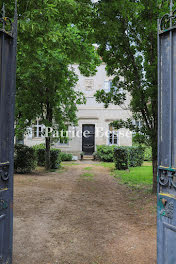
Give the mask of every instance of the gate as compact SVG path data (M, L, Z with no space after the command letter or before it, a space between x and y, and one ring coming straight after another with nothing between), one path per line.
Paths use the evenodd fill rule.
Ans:
M157 238L158 252L157 256L158 260L158 264L176 264L176 188L176 18L175 20L176 10L172 11L173 7L173 3L171 0L170 9L170 14L165 14L158 24L158 68L159 66L158 75L159 87L158 100L159 104L158 109L158 119L159 117L158 126L158 190L157 213L157 225L158 231Z
M10 19L6 17L5 12L5 7L3 6L2 12L2 16L0 19L0 264L12 264L12 243L13 221L13 160L14 130L14 106L15 102L16 64L16 57L17 35L17 5L16 3L14 23L12 23Z

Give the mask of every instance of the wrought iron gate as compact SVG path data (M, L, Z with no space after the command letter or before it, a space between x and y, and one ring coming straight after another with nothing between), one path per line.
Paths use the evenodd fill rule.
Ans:
M10 19L5 16L5 10L4 5L2 11L2 16L0 19L0 264L8 264L12 263L12 243L13 221L13 156L14 134L14 106L15 102L16 64L16 57L17 35L17 6L16 4L15 13L15 18L13 24Z
M158 73L159 89L158 100L159 104L158 111L158 115L159 119L158 124L158 188L158 203L157 208L158 220L158 233L157 238L158 252L157 256L158 264L172 264L176 263L176 16L176 11L172 11L173 7L173 3L171 0L170 9L170 14L166 14L158 23L158 63L159 69Z

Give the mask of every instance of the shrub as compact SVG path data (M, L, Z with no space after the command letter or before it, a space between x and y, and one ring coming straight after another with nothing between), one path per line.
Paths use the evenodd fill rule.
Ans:
M45 149L37 149L36 152L37 154L38 166L45 166Z
M152 148L150 147L146 147L144 153L144 160L147 161L152 161Z
M98 159L101 161L108 162L112 162L117 159L118 159L116 156L118 152L117 152L113 150L119 149L123 149L127 150L128 156L128 166L130 167L134 167L141 166L144 160L144 148L140 146L120 147L115 146L111 146L101 145L102 146L97 146L97 152L93 153L94 159Z
M56 169L60 167L61 160L61 156L60 155L61 151L58 149L51 148L50 153L50 159L51 165L51 169ZM35 150L37 154L37 162L38 166L45 166L45 145L43 144L39 144L41 145L37 145L33 147Z
M20 173L29 173L36 168L37 164L37 156L35 151L33 148L20 144L16 145L15 144L14 155L14 166L15 172Z
M60 154L61 158L61 161L72 161L73 157L73 155L68 153L61 152Z
M97 146L97 158L102 161L107 162L113 162L114 150L114 148L117 146L113 146L99 145L101 146Z
M50 156L50 165L51 169L58 169L60 166L61 160L61 158L60 153L62 152L58 149L51 149Z
M129 160L129 167L137 167L142 165L144 161L144 148L140 146L135 146L137 147L128 147L129 157L128 156Z
M129 153L127 148L125 147L116 147L118 148L114 148L114 160L116 169L120 170L124 170L128 169L128 161Z
M36 150L41 149L45 149L45 144L43 143L35 145L32 147Z
M116 161L121 160L122 163L123 161L122 157L117 157L118 154L119 156L121 152L118 152L117 149L125 149L127 151L128 155L128 166L131 167L137 167L142 165L144 160L144 148L140 146L135 146L137 147L116 147L114 151L114 160L116 164ZM123 154L123 151L122 152Z

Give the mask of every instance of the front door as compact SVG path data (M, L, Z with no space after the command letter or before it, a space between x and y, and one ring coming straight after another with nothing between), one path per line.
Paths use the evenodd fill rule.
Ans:
M82 132L82 151L83 151L85 155L92 155L95 150L95 125L83 125Z
M158 40L158 48L159 84L158 102L159 106L158 116L159 120L158 135L158 200L157 211L158 219L157 223L158 227L157 244L158 248L157 261L158 264L176 264L176 73L175 75L176 69L176 27L164 28L159 27ZM164 17L169 20L169 15ZM169 25L164 23L163 25ZM171 15L170 19L172 19Z

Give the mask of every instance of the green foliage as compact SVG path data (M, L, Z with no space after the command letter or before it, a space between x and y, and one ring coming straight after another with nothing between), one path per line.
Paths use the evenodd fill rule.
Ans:
M50 163L51 169L56 169L60 167L61 159L61 151L58 149L53 149L53 147L50 151ZM37 157L37 162L38 166L45 166L45 160L46 152L44 144L39 144L41 145L37 145L32 148L36 151Z
M128 164L129 158L129 153L127 148L123 147L117 147L119 148L114 148L114 156L115 168L118 170L124 170L128 169L129 163Z
M43 143L35 145L34 144L33 149L37 150L40 149L45 149L45 144Z
M38 117L45 126L55 126L56 129L62 129L66 123L77 124L77 105L85 103L85 96L79 91L74 89L78 80L78 76L70 65L77 63L82 74L89 76L96 73L96 66L101 62L93 45L93 37L92 39L93 30L90 24L93 11L92 7L89 1L65 0L52 0L44 1L40 0L35 3L31 1L18 1L19 15L18 38L20 45L18 45L17 84L16 107L16 118L17 122L16 129L17 134L23 130L25 132L27 127ZM11 13L14 0L7 3L7 12Z
M146 149L140 146L135 146L137 147L128 147L128 151L129 167L135 167L142 166L142 165L144 161L144 149Z
M90 76L96 73L96 66L100 64L100 59L94 46L93 34L93 30L90 23L93 11L92 6L90 1L68 0L50 0L26 1L18 0L18 37L17 72L16 107L16 135L20 137L27 129L30 126L39 118L41 122L48 127L53 127L56 131L64 129L66 123L70 125L77 125L77 106L86 102L84 94L78 90L74 89L78 81L78 77L71 65L78 64L80 72L86 76ZM6 4L8 17L12 17L14 5L14 0L4 0ZM49 157L50 145L51 140L46 138L47 151L46 168L49 169L50 165ZM0 4L2 7L2 0Z
M36 151L37 154L38 166L45 166L45 156L46 150L43 148L40 149L39 147Z
M110 92L106 93L102 90L97 90L96 97L97 102L102 103L107 107L111 104L117 105L121 105L125 103L127 109L131 110L133 115L132 120L142 121L142 127L133 126L132 131L141 132L145 137L145 143L148 141L152 147L153 160L157 161L157 86L158 82L157 77L157 19L169 11L167 3L162 4L162 0L142 0L138 1L126 0L100 0L94 4L96 12L93 23L95 28L95 38L98 45L98 52L107 66L108 75L114 76L113 86ZM156 191L156 173L155 173L153 190ZM130 106L126 100L127 92L130 96ZM129 124L130 122L127 122L123 125L128 128ZM141 136L138 138L144 140Z
M36 168L37 162L37 156L35 151L33 148L26 146L20 144L15 146L14 155L14 168L16 173L30 173Z
M133 146L129 147L122 147L122 148L127 150L128 154L128 163L129 167L134 167L141 166L144 160L144 148L140 146ZM114 149L118 149L119 147L121 150L121 147L113 146L99 145L101 146L97 146L97 152L93 154L95 158L101 161L108 162L112 162L118 158L115 156L117 152L115 151L114 153Z
M108 162L112 162L113 160L113 151L116 146L108 146L104 145L100 145L98 146L97 147L97 151L96 158L100 160L101 161Z
M60 152L62 153L60 153L61 161L72 161L73 157L73 155L69 153Z
M58 169L60 167L61 161L60 154L60 150L56 149L51 149L50 154L50 168L53 169Z
M145 147L144 158L145 161L152 161L152 148L150 147Z
M132 139L133 145L137 145L141 144L139 145L143 144L141 145L151 146L151 142L152 143L150 139L150 138L145 135L145 131L144 133L139 132L141 133L136 132L136 128L135 131L133 130L135 133L133 135Z

